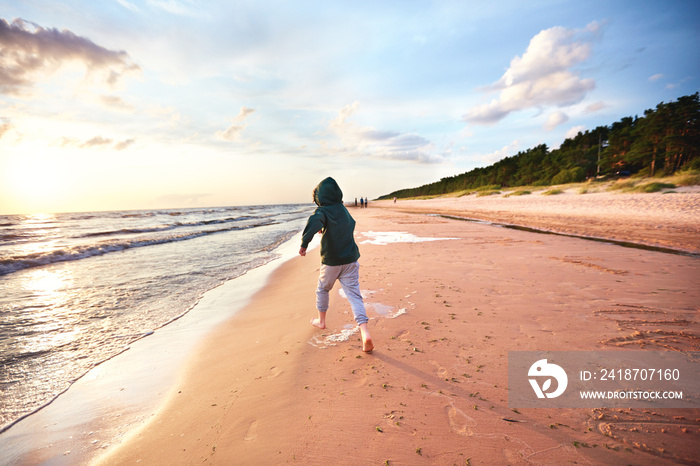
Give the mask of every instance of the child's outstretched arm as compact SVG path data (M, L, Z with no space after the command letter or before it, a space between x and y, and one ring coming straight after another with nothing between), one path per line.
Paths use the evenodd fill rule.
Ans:
M321 211L318 210L309 217L305 228L302 234L302 238L301 247L298 253L302 256L305 256L309 244L316 233L321 231L325 226L325 220L326 222L325 214Z

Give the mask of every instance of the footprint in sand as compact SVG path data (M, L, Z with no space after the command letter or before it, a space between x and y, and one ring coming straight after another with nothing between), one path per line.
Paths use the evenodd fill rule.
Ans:
M474 419L468 416L462 411L451 404L451 405L445 407L445 412L449 422L450 426L455 433L465 436L471 436L474 434L470 427L475 427L477 423Z
M250 425L246 434L244 438L245 441L252 441L256 439L257 437L257 426L258 422L257 421L253 421Z
M269 374L267 378L270 379L277 377L283 372L282 370L274 366L270 368L270 376Z
M368 380L366 376L364 376L362 377L356 381L354 385L357 387L361 387L367 385L367 380Z
M440 378L444 378L448 371L437 362L433 360L432 360L430 362L437 367L437 374Z

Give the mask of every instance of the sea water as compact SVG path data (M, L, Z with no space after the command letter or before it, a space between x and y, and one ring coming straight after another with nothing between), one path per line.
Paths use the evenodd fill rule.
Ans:
M276 248L300 231L313 206L307 205L277 205L221 208L0 216L0 432L52 401L92 368L122 352L131 344L186 314L208 290L278 258Z

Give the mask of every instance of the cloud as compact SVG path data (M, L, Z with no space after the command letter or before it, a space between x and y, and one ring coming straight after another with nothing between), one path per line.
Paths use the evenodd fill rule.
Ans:
M511 155L516 153L520 144L517 139L509 144L491 153L480 156L481 161L486 165L489 165L499 161Z
M552 130L556 127L568 121L569 117L565 113L561 111L556 111L550 115L544 125L544 129L548 131Z
M597 102L589 105L584 109L584 113L594 113L608 106L603 102Z
M648 80L652 82L657 81L663 78L664 76L664 74L658 73L660 74L655 74L649 77Z
M241 141L241 132L249 125L243 121L256 110L242 106L238 115L232 119L233 124L229 126L226 130L216 132L216 137L223 140L237 142Z
M579 132L583 134L586 129L585 126L581 125L577 126L575 126L571 128L567 131L565 135L565 139L573 139L577 136Z
M559 27L553 27L542 31L532 38L524 54L512 59L509 67L500 79L485 90L499 93L499 97L486 104L476 106L469 110L463 119L474 124L488 125L496 123L512 112L526 109L552 106L564 107L578 103L596 86L594 80L581 78L572 68L588 59L591 53L591 43L578 37L582 34L575 30ZM595 22L586 28L586 33L593 33L599 28Z
M179 206L186 205L199 205L199 200L206 197L211 196L211 194L205 193L188 193L186 194L177 193L173 194L169 194L161 196L155 199L158 204L175 205Z
M140 9L135 4L131 3L126 0L117 0L117 4L118 3L125 8L131 11L136 13L140 12Z
M387 159L412 161L422 163L439 163L443 161L443 157L432 153L433 147L431 142L419 135L392 131L379 130L369 127L364 127L348 120L359 107L359 103L355 102L342 108L339 112L338 117L331 121L328 127L329 132L337 137L340 141L339 145L334 146L327 141L321 141L322 145L331 152L355 156L363 156Z
M13 126L10 122L10 121L5 118L0 118L0 139L2 138L4 134L8 132L12 127Z
M182 2L175 0L148 0L148 4L153 7L174 15L197 17L202 16L201 7L199 11L194 3L190 6L186 5Z
M119 110L131 112L134 110L134 106L128 103L121 98L117 96L112 96L104 95L100 97L101 102L108 107L110 107Z
M52 144L52 145L60 147L74 147L82 149L89 149L113 145L112 148L119 151L124 150L136 142L136 140L132 138L116 142L113 139L100 136L97 136L90 139L82 141L76 138L70 137L62 137L57 141Z
M80 62L86 66L88 74L101 73L103 83L111 86L117 83L123 75L129 72L140 70L139 66L133 63L126 52L109 50L98 45L86 38L78 36L68 30L46 29L36 24L16 18L11 24L0 18L0 78L0 93L11 94L19 94L30 88L42 77L50 74L68 62Z
M132 138L133 139L127 139L117 143L114 145L114 149L119 151L123 150L127 148L136 142L136 140Z
M111 144L113 141L112 139L104 138L101 136L97 136L87 141L86 141L79 145L80 148L89 148Z

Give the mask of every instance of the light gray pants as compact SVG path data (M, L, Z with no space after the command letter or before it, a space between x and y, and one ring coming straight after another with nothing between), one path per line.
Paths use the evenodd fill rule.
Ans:
M359 286L359 263L356 261L352 263L338 266L321 265L319 281L316 292L316 307L319 312L327 312L329 305L329 292L333 287L336 280L340 281L342 287L350 304L355 320L358 325L368 322Z

